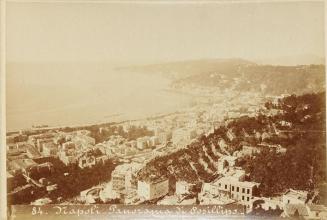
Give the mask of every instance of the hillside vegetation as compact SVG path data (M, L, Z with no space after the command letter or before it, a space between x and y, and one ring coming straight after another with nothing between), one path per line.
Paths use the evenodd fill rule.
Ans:
M203 60L195 60L157 64L142 66L138 66L122 67L117 69L153 74L161 74L172 79L172 86L176 88L187 86L203 86L216 87L221 89L232 88L238 91L250 91L263 92L270 95L279 95L283 93L296 94L301 94L311 92L319 92L324 90L325 86L325 69L324 65L313 65L283 66L261 65L241 59L205 59Z
M215 165L217 161L221 156L231 154L242 149L242 145L248 145L256 147L262 151L254 156L246 156L239 158L237 165L243 167L249 175L249 180L261 183L260 187L262 195L269 196L284 192L287 188L304 189L311 189L317 186L326 180L325 170L326 162L325 125L325 93L309 94L299 96L293 95L280 100L278 104L266 103L266 107L262 107L262 112L255 117L243 117L231 120L208 136L201 136L198 140L179 150L174 153L167 155L158 157L149 162L138 174L138 178L142 180L147 179L154 179L166 177L191 182L208 182L217 177L217 170ZM288 150L283 154L279 153L269 150L269 147L263 147L263 145L280 145ZM235 134L236 138L231 141L226 134L229 129ZM269 116L263 114L273 110L279 110L278 114L274 116ZM283 125L282 121L286 121L292 125L287 127Z

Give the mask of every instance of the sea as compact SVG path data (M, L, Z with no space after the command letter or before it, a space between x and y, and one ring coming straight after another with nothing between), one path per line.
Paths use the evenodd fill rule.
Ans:
M169 91L171 80L164 75L155 72L149 73L136 72L131 70L118 70L116 66L103 63L67 63L49 62L47 63L8 63L6 69L6 123L7 131L15 131L21 129L25 129L40 125L53 126L68 126L113 122L136 119L178 111L188 106L192 98L188 95L175 92Z

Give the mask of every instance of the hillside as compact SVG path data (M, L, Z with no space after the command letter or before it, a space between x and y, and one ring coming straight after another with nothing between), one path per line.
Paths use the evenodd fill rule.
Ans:
M238 165L244 168L249 175L249 180L255 181L261 183L261 191L263 195L268 196L276 193L280 193L289 188L304 189L315 187L325 180L326 151L325 138L325 93L309 94L301 96L290 96L280 100L278 105L273 105L267 102L266 107L262 107L262 113L255 117L243 117L226 122L226 125L219 128L209 135L200 137L198 140L172 154L158 157L148 163L138 174L138 178L142 180L147 179L155 179L165 177L192 182L208 182L215 178L217 169L215 165L218 159L224 155L229 155L242 150L242 146L253 146L261 151L254 157L245 156L238 159ZM279 145L286 149L286 153L282 154L275 151L270 151L269 145ZM235 134L236 138L231 141L227 136L227 131L231 131ZM269 112L275 110L280 112L274 116L267 116ZM286 127L282 122L287 121L291 126Z
M277 66L255 65L240 65L238 66L231 66L227 68L220 68L213 72L202 73L184 78L178 80L174 82L174 86L177 87L184 86L190 84L204 86L227 88L233 88L238 91L248 91L263 92L268 95L279 95L285 93L294 94L302 94L310 92L315 92L324 91L325 83L324 65L294 66Z
M196 60L176 62L139 66L122 67L117 69L124 71L129 71L153 74L161 74L172 79L172 87L178 88L193 86L215 87L222 89L231 88L238 91L248 91L263 92L267 95L279 95L284 93L297 94L302 94L310 92L316 92L323 91L325 87L325 65L310 65L286 66L258 65L252 62L240 59L207 59L205 60Z

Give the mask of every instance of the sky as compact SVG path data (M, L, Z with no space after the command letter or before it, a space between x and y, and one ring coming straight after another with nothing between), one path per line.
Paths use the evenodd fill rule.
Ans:
M124 62L128 63L169 61L193 59L218 58L242 58L252 60L268 60L291 57L324 57L324 6L322 2L230 3L148 3L89 3L81 2L77 3L49 2L37 3L7 2L6 18L7 62L84 62L88 61L103 62Z

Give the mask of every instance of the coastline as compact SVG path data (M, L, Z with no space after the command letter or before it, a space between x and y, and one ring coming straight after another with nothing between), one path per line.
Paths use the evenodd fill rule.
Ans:
M113 125L120 125L127 122L136 122L140 121L157 119L161 118L175 114L179 114L184 113L188 110L185 109L184 110L180 110L172 112L164 113L159 113L152 115L154 114L147 116L142 116L139 118L128 119L128 118L121 119L117 121L107 121L104 119L97 121L99 122L94 122L79 124L71 124L54 126L50 126L39 128L32 127L28 128L14 129L15 130L6 131L7 135L9 133L17 133L21 130L42 131L54 130L58 129L71 128L79 128L95 126L108 125L108 124ZM113 116L111 117L114 117L118 115L120 116L123 114L112 114Z

